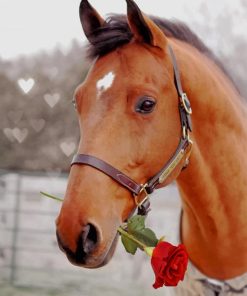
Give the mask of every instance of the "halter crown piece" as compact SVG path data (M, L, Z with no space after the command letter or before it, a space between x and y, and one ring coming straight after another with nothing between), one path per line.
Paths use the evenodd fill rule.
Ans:
M181 125L181 136L180 141L175 152L169 160L165 164L158 173L151 178L144 184L139 184L123 173L104 161L91 155L79 154L74 155L71 165L79 164L91 166L107 175L127 189L132 193L138 208L138 214L146 215L149 210L150 203L148 199L149 195L153 192L158 185L163 184L168 184L170 176L176 171L179 172L188 165L190 153L191 153L192 143L189 136L189 132L192 132L191 116L192 112L190 102L185 92L183 92L177 61L171 46L169 46L169 51L173 65L175 86L177 90L179 102L178 107Z

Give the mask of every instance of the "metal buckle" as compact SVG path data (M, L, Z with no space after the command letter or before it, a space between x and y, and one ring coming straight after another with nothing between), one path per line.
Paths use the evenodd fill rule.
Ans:
M187 114L191 115L192 114L192 110L189 99L188 98L186 93L183 93L181 97L181 102L183 107L187 113Z
M145 203L145 201L149 199L149 195L146 190L146 188L148 184L147 183L143 185L142 183L141 186L142 187L138 195L134 195L134 199L137 207L139 208L141 206ZM138 200L138 196L143 192L145 193L145 197L139 202Z

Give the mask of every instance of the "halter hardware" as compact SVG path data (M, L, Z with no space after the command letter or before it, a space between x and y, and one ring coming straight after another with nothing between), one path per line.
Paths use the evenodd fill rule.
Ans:
M193 142L190 139L189 132L192 132L192 124L191 119L192 109L188 98L185 92L183 92L177 61L171 46L168 46L174 70L174 81L179 100L178 108L181 122L181 136L180 141L176 150L172 156L156 175L151 178L144 184L139 184L120 171L104 161L94 156L82 154L77 154L72 158L71 167L75 164L82 164L87 165L99 170L113 179L132 193L137 207L138 207L138 213L145 215L149 210L149 196L155 189L158 185L168 181L172 173L176 170L180 171L188 165Z
M183 149L181 149L174 159L164 172L163 172L159 178L159 184L162 184L165 180L175 168L182 159L184 156L185 150Z
M149 198L149 195L146 188L147 188L148 184L147 182L145 185L141 184L141 188L142 187L138 195L133 194L136 206L139 208L142 207ZM142 193L146 194L143 196L145 197L141 199L141 201L138 200L138 196L139 198Z
M189 116L190 115L192 114L192 109L188 98L186 93L183 93L181 97L181 102L183 107Z

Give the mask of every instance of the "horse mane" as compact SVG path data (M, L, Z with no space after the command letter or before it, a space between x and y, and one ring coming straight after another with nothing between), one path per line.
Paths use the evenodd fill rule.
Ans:
M93 35L90 39L91 42L88 46L88 57L92 59L103 56L113 51L119 47L130 42L133 36L128 24L126 16L118 14L111 14L107 19L103 26L94 31ZM164 33L168 37L175 38L191 45L198 49L202 53L214 61L229 78L233 81L229 74L219 60L213 53L202 41L185 23L175 20L169 20L157 17L149 16L159 27Z

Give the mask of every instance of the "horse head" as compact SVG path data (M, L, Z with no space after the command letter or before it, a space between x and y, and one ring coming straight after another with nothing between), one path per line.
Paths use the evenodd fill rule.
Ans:
M80 17L83 30L89 41L91 48L95 55L99 52L84 82L78 86L75 92L75 101L80 127L81 138L78 149L78 153L93 156L103 160L123 173L139 184L144 184L161 169L175 152L181 138L181 130L180 115L178 111L178 95L174 79L174 72L173 65L168 48L168 39L162 31L149 17L144 14L132 0L127 0L127 18L119 18L119 22L112 20L107 22L99 14L86 0L82 0L80 7ZM88 165L82 165L74 164L71 168L66 194L57 222L57 235L60 247L65 252L72 263L89 268L99 267L107 263L113 254L117 240L117 227L129 218L137 206L131 192L104 173ZM176 171L169 177L169 182L173 181L180 171Z

